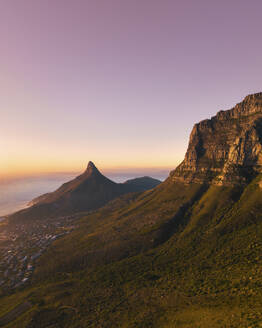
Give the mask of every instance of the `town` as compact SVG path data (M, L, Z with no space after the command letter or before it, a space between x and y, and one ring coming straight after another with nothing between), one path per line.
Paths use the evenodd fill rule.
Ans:
M65 217L60 217L55 219L37 220L28 224L21 224L9 225L3 220L1 221L0 230L0 287L1 293L9 292L29 282L34 270L36 261L52 242L76 228L76 216L67 216Z

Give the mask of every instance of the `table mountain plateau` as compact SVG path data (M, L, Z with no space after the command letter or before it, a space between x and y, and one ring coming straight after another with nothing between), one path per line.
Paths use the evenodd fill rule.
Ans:
M188 149L184 160L180 165L171 175L174 181L182 181L186 183L197 182L206 182L214 184L223 185L244 184L250 181L257 173L262 172L262 93L257 93L246 97L243 101L230 110L218 112L216 116L195 125L191 133Z

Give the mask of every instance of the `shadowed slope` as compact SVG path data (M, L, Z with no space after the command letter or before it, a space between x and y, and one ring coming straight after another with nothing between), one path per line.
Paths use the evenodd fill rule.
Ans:
M35 219L45 217L51 217L67 215L96 209L104 205L111 200L127 193L143 191L154 187L158 185L160 181L149 177L145 178L138 178L134 181L130 180L126 183L116 183L101 174L93 163L89 162L85 172L71 181L64 184L54 192L48 193L36 198L29 204L33 205L29 208L16 213L10 217L11 220L16 219Z

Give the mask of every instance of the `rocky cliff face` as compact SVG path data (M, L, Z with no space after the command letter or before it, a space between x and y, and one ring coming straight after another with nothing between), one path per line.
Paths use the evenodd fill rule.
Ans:
M230 110L217 112L217 115L209 119L202 121L194 126L190 136L189 145L183 162L172 172L170 176L172 180L187 183L198 182L202 183L204 182L221 185L244 184L246 183L257 174L262 171L262 93L258 93L248 96L240 103Z

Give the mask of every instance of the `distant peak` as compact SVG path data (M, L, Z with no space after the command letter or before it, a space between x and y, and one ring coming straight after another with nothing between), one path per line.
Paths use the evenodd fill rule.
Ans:
M95 168L96 170L96 168L95 164L91 161L89 161L88 164L87 169L90 168Z
M95 165L92 161L89 161L87 167L86 171L85 172L85 173L90 175L91 174L97 172L99 172Z

